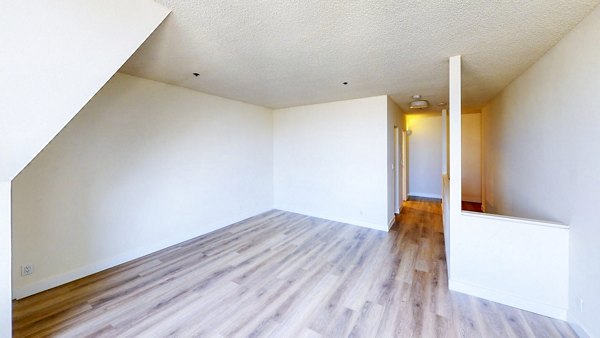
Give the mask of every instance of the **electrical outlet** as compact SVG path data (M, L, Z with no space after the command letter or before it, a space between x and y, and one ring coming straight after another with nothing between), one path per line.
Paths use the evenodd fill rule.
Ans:
M584 302L582 298L578 298L579 303L579 307L580 313L583 313L584 307Z
M22 265L21 268L21 275L24 276L30 275L33 274L34 270L34 268L33 264L28 264L26 265Z

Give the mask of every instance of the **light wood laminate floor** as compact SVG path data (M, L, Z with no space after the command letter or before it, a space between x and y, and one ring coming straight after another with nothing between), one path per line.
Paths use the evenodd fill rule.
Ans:
M148 256L27 298L14 302L14 336L19 337L31 336L166 337L257 337L261 336L282 337L576 337L566 323L473 297L448 291L440 204L424 201L408 201L391 232L387 233L282 211L271 211Z

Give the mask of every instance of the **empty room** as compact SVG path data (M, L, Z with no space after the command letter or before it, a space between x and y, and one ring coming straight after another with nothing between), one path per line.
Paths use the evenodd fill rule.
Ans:
M1 13L0 186L0 337L600 337L600 223L598 219L600 167L600 0L470 1L298 1L69 0L45 2L10 2Z

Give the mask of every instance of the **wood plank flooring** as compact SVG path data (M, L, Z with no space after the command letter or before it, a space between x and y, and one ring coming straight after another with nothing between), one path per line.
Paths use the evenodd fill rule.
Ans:
M340 337L576 337L566 323L469 296L448 291L440 204L424 201L407 201L391 232L387 233L287 212L274 210L156 253L13 303L14 337L60 336L65 337Z

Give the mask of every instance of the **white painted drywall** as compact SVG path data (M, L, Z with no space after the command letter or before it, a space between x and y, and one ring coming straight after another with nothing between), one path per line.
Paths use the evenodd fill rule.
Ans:
M462 292L548 316L562 319L566 319L569 263L568 257L569 239L569 227L557 224L477 213L461 212L462 188L462 119L465 115L461 115L461 57L451 57L450 62L450 114L449 118L450 144L450 181L444 180L444 208L450 208L449 215L444 209L444 228L446 240L449 271L449 289Z
M368 98L274 110L274 199L276 208L318 217L374 228L387 231L388 216L387 125L387 95Z
M569 261L568 257L569 245L569 229L565 226L544 222L516 219L476 213L466 212L460 215L460 221L451 224L451 242L452 276L448 282L451 289L555 318L566 319Z
M12 1L9 8L3 8L0 12L2 51L0 55L1 74L0 81L0 109L2 120L0 127L0 180L12 180L65 125L124 63L171 11L150 0L86 0L66 0L57 2L51 1Z
M393 223L395 219L395 212L399 211L396 199L401 200L402 183L401 176L401 172L402 144L401 146L402 131L404 128L404 114L400 107L390 98L388 96L387 105L387 146L388 180L388 225ZM395 143L395 126L398 130L398 143L396 146ZM396 180L398 180L398 191L395 190ZM396 177L396 167L397 166L398 174Z
M68 0L59 2L21 1L7 3L0 12L2 51L0 55L0 138L0 181L10 181L19 173L122 65L169 13L168 9L149 0L95 0L87 1ZM1 291L0 310L3 317L0 321L0 336L11 336L10 325L5 325L5 316L11 317L11 298ZM9 244L1 249L10 252L10 237L3 236L10 233L10 224L3 221L0 225L2 240ZM11 272L10 265L0 264L1 280L9 280ZM2 260L11 258L2 252ZM2 283L3 290L11 285Z
M441 114L408 114L406 117L406 128L412 132L408 138L408 194L412 196L417 196L433 198L441 198L442 148L442 121Z
M442 204L447 209L447 224L444 224L444 233L447 256L448 276L449 282L453 277L453 266L455 261L452 253L453 234L452 230L455 225L461 221L462 199L462 154L461 145L462 125L461 121L462 113L462 57L458 55L449 58L449 98L447 122L448 138L448 174L443 176L444 196L445 199ZM469 263L459 261L458 264L467 264Z
M462 142L461 146L462 156L462 200L467 201L481 203L481 113L474 113L472 114L462 114Z
M501 93L483 110L484 134L486 141L484 148L484 165L486 184L486 203L488 210L497 213L559 221L570 225L570 249L569 320L584 329L593 337L600 337L600 258L598 210L600 203L600 133L600 71L600 47L600 8L596 8L593 12L528 70L518 78ZM579 298L584 301L583 312L579 311Z
M0 184L0 337L10 337L12 334L12 326L11 279L10 275L11 267L11 183L3 180Z
M15 296L20 297L97 271L200 235L272 208L272 110L213 96L174 86L117 73L107 84L33 161L13 181L13 271ZM35 265L35 274L20 278L19 267L27 262Z

